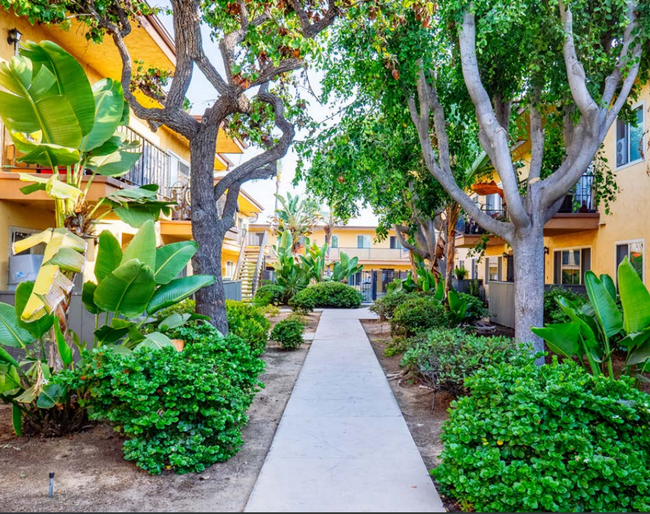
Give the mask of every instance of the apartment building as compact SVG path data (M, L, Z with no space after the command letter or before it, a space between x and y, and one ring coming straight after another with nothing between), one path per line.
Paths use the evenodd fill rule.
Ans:
M363 270L351 278L350 284L362 291L367 300L371 300L386 293L386 285L398 278L406 278L407 271L411 269L411 263L409 252L402 247L395 232L390 230L386 239L379 241L377 235L376 226L368 226L346 225L333 228L330 244L329 258L332 263L340 260L340 254L344 253L351 257L357 257L359 264L363 265ZM266 236L268 248L277 243L277 236L273 235L269 224L251 224L250 229L249 244L259 244ZM319 225L309 237L310 242L319 246L323 245L325 241L325 227ZM272 269L272 255L268 256L268 266Z
M152 183L159 184L161 197L178 202L178 208L170 219L162 219L157 225L160 243L164 244L192 238L191 223L191 200L189 191L190 154L188 140L164 126L153 132L147 123L132 115L128 126L124 130L128 140L140 142L141 157L128 174L118 179L98 176L93 182L88 197L91 203L116 190ZM13 260L10 274L11 243L54 224L53 201L42 192L26 196L20 190L25 184L19 181L18 171L37 174L50 171L19 163L10 137L0 122L0 258L0 290L14 289L18 281L26 279L24 271ZM0 60L9 60L16 52L18 46L7 39L10 34L15 41L17 34L24 41L51 40L72 54L83 66L91 82L107 77L119 79L122 65L118 52L109 38L102 45L86 40L86 27L75 20L68 30L42 24L31 25L26 19L0 9ZM176 62L175 48L172 38L157 18L150 16L141 18L125 41L131 53L146 66L152 65L172 71ZM228 234L223 250L223 272L226 277L233 278L235 264L244 245L243 231L250 219L254 219L263 209L251 196L241 192L236 225ZM244 153L244 145L221 130L218 135L214 169L216 181L231 168L232 162L227 155ZM109 229L125 246L134 235L135 229L117 219L105 219L97 226L96 233ZM91 277L94 264L95 252L91 240L86 275ZM151 104L151 100L141 96L143 104ZM43 249L34 248L34 254Z
M650 266L645 257L646 244L650 241L650 203L650 187L649 164L647 159L650 98L650 87L645 86L633 107L636 118L636 125L618 119L604 140L603 156L613 173L620 190L607 215L601 205L597 205L593 193L594 178L591 169L587 171L572 191L567 194L560 210L544 227L545 275L546 283L584 291L584 273L590 269L597 274L606 273L614 277L619 263L627 256L647 286ZM470 277L484 280L487 296L497 292L507 299L514 280L512 249L499 237L488 238L485 255L480 261L467 254L481 239L483 231L470 219L464 219L458 224L456 243L459 248L457 264L463 264L470 272ZM476 200L486 212L496 217L507 216L500 193L479 194L487 188L485 183L474 186ZM525 141L514 152L515 158L523 161L525 170L530 160L530 143ZM510 321L502 315L497 322L506 324ZM494 177L495 186L500 186L498 177Z

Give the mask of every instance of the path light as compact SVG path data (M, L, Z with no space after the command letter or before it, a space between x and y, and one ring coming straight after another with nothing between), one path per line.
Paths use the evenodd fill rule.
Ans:
M49 491L48 496L49 498L53 498L54 478L55 472L50 472L49 475Z
M8 31L7 43L14 46L14 52L17 53L18 45L19 44L21 40L22 34L17 28L13 28Z

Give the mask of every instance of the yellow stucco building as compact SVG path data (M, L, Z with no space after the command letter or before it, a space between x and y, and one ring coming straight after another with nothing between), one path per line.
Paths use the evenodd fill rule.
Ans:
M180 135L163 126L154 132L147 123L132 115L128 127L123 128L128 140L140 141L143 155L128 174L120 178L96 177L87 196L91 204L112 191L153 182L159 185L161 197L178 202L179 206L170 219L161 219L157 226L160 244L192 238L190 215L191 210L189 190L190 151L188 141ZM42 192L26 196L19 189L26 184L19 181L18 171L38 174L50 171L18 163L16 152L8 133L0 122L0 249L0 290L13 289L18 281L24 279L24 270L15 264L10 271L11 243L54 224L53 201ZM69 30L42 24L31 25L26 19L0 9L0 61L8 61L16 52L18 46L7 39L18 34L23 41L51 40L72 54L83 66L91 82L95 82L105 77L120 79L122 64L117 51L111 40L98 45L86 39L86 27L74 20ZM132 55L143 63L172 71L176 63L175 48L172 38L157 18L149 16L140 19L133 31L125 40ZM250 220L256 220L263 207L243 191L240 195L236 225L227 235L222 254L224 276L232 279L235 273L235 265L244 246L243 231ZM215 157L215 182L232 166L227 154L242 154L245 146L221 130L217 139L217 153ZM111 230L124 246L133 236L135 229L117 219L104 218L96 229L97 234L106 229ZM85 275L91 276L94 264L95 250L91 241L88 254L89 260ZM152 101L141 96L142 103ZM36 253L43 250L36 248L31 251Z

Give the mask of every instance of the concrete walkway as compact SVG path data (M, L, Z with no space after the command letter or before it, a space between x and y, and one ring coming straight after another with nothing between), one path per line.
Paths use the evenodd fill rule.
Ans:
M246 512L445 512L443 506L359 319L369 319L375 317L367 309L349 310L332 310L323 311L313 343L281 421L257 482L246 507Z

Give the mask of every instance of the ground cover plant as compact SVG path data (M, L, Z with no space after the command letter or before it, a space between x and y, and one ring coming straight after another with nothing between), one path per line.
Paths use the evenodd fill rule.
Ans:
M591 375L574 362L566 361L560 364L556 361L549 365L516 366L505 364L485 368L465 381L470 394L453 403L450 417L444 426L442 438L445 445L442 464L432 471L442 492L456 498L464 510L503 512L530 511L584 512L647 511L650 507L650 471L647 464L650 453L650 396L636 389L628 376L618 381L602 375Z
M65 372L56 380L61 386L85 392L81 401L89 405L91 419L110 422L125 439L123 446L124 457L152 474L172 470L178 473L200 472L212 464L226 460L236 453L242 444L241 429L247 421L246 412L261 384L257 379L264 369L264 363L250 345L237 336L222 337L216 329L207 323L179 328L176 335L186 340L185 349L181 352L169 347L160 349L144 348L125 354L110 348L102 348L84 353L83 360L75 370Z
M521 346L510 338L498 336L494 337L487 337L470 334L459 328L449 329L436 328L420 335L414 340L410 341L401 361L401 365L408 371L412 372L435 391L445 391L454 396L466 395L465 379L487 366L513 362L517 365L525 365L531 361L531 347Z

